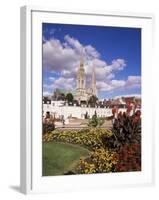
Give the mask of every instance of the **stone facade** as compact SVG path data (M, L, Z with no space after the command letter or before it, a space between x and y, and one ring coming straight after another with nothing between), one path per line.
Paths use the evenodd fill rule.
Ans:
M80 119L84 119L85 117L86 112L91 119L92 117L95 113L96 112L98 117L107 117L112 116L112 109L108 108L93 107L79 106L75 106L64 105L64 101L51 101L51 103L47 104L43 104L43 115L44 115L48 112L53 116L56 118L61 118L63 117L65 119L73 117Z
M65 105L65 101L50 101L52 102L44 103L43 101L43 116L45 116L48 111L53 117L61 119L63 118L66 120L69 118L73 118L84 119L85 117L86 112L89 117L92 118L96 111L96 113L98 117L108 117L112 116L112 108L105 108L107 107L101 108L96 106L96 107L78 106L74 105L74 106ZM122 108L118 110L125 113L126 109L126 108Z
M84 62L83 55L81 55L80 64L79 68L77 72L77 85L76 89L75 100L76 100L80 103L81 101L85 101L87 102L92 95L96 96L97 95L96 90L96 79L95 70L95 66L93 66L92 77L91 87L89 88L86 87L86 76L84 66Z

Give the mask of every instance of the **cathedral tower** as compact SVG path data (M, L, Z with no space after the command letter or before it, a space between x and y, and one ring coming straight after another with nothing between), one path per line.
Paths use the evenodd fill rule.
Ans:
M78 101L85 100L86 100L86 87L85 89L86 85L86 79L84 65L84 60L83 51L82 51L80 60L80 64L79 68L77 72L77 83L76 94L76 98Z
M92 93L95 97L97 95L96 86L96 76L95 69L95 65L93 64L92 78Z
M91 83L91 87L87 88L86 87L86 76L84 66L84 62L83 49L81 55L80 59L80 63L77 71L77 80L76 78L77 85L75 98L79 103L83 101L87 102L92 95L97 96L96 83L96 77L95 66L93 63L92 78Z

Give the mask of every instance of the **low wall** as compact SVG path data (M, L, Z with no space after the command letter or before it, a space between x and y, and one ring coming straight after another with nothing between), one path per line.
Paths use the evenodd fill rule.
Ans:
M87 114L90 118L96 113L98 117L108 117L112 116L112 109L110 108L96 108L86 107L68 106L54 106L46 104L47 105L43 105L43 113L45 116L46 112L48 112L57 118L61 118L63 115L64 119L67 119L69 117L73 117L81 119L84 119L85 117L86 112ZM119 109L119 112L124 112L127 110L123 108L124 109Z

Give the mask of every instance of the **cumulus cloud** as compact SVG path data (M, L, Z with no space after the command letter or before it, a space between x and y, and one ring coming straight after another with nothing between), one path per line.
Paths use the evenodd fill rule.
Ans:
M118 71L125 69L123 68L127 65L126 64L124 59L117 59L112 61L112 65L110 66L112 69L113 70L120 70Z
M121 90L125 89L140 88L141 86L141 77L139 76L128 76L127 80L126 81L124 80L112 80L106 83L104 81L102 82L103 81L98 81L97 84L97 88L102 91L111 91L119 89Z
M64 38L66 43L65 42L65 47L71 46L69 47L71 47L79 52L81 52L82 46L80 42L76 39L72 37L71 37L68 35L67 34Z
M98 51L97 52L95 48L90 45L86 45L88 46L85 46L85 51L88 59L97 58L101 57L100 56L99 52Z
M116 80L115 75L117 71L122 71L126 67L126 63L124 59L118 58L113 60L111 64L109 64L104 60L101 59L100 54L93 46L89 44L84 46L75 38L66 35L64 38L64 42L62 42L56 38L52 38L48 40L43 43L43 66L44 70L48 70L50 72L54 73L58 73L58 78L52 77L48 77L52 84L48 85L44 85L43 87L45 90L50 89L62 88L68 90L74 90L76 87L76 81L77 71L79 66L81 51L83 51L84 61L87 81L87 85L90 85L93 67L94 65L96 69L96 73L97 89L101 91L111 91L119 89L129 88L140 87L141 81L141 76L128 76L127 80Z
M55 39L50 39L52 40L46 41L43 45L43 65L44 69L47 69L51 71L56 71L60 72L63 70L70 70L74 68L78 63L79 57L76 53L72 48L68 47L67 48L63 46L63 45L59 40Z
M68 90L73 90L74 89L75 81L74 83L74 78L67 78L62 77L58 78L58 79L54 81L53 86L54 89L58 88L62 88Z
M72 75L72 71L74 76L75 73L79 65L79 62L82 50L84 51L83 56L84 56L85 68L88 75L91 74L92 69L92 65L95 65L97 69L98 67L97 74L97 80L99 74L99 79L101 79L101 74L103 74L103 76L109 75L114 72L118 70L122 70L126 65L124 60L123 59L119 59L113 60L111 65L108 65L104 60L100 59L100 55L99 53L93 46L89 45L84 46L76 39L67 35L64 38L65 42L64 43L60 42L60 40L54 38L47 41L43 44L43 67L46 69L54 71L58 71L62 72L63 70L71 72L69 73L65 73L68 78L68 74L70 74L70 78Z

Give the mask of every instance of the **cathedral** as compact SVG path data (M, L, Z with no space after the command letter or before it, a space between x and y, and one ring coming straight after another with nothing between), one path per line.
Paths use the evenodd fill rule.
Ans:
M84 62L83 55L81 55L80 64L79 68L77 72L77 83L75 99L79 102L84 101L88 101L89 99L92 95L96 96L97 95L96 88L96 81L95 66L93 65L92 77L91 84L90 88L86 88L86 76L84 66Z

